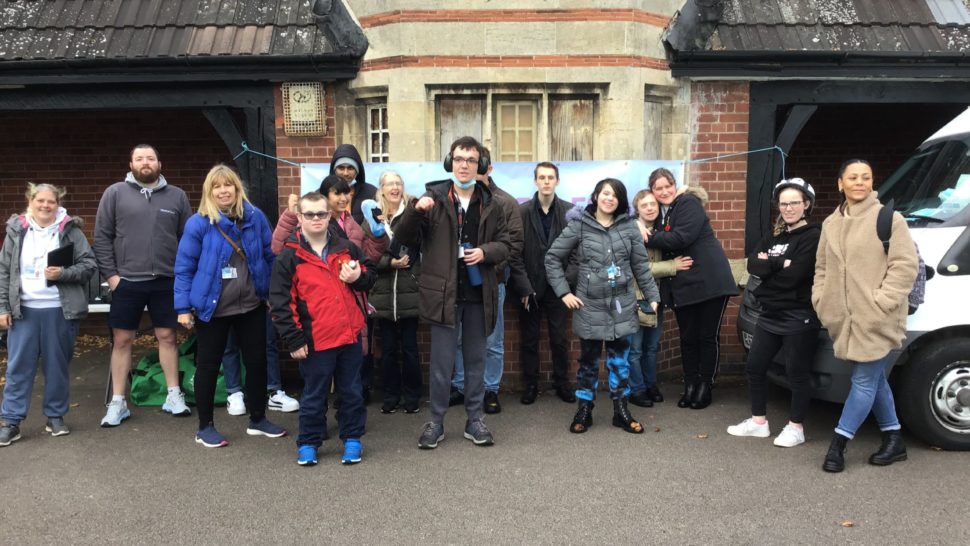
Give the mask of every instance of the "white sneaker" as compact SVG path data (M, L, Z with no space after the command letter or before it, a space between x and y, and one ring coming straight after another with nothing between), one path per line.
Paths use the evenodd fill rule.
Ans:
M112 400L107 406L107 411L105 416L101 421L101 427L112 427L119 426L122 422L124 420L130 417L130 412L127 407L126 401L123 399L121 400Z
M247 411L242 391L230 394L227 398L227 404L226 408L229 415L236 416L246 415Z
M297 400L289 396L282 390L276 390L268 399L268 409L276 411L287 412L294 412L299 410L300 406Z
M782 447L793 447L801 444L805 442L805 438L803 429L796 427L792 423L788 423L784 428L781 433L777 436L773 442L775 446Z
M770 431L768 422L759 425L749 418L738 424L727 427L727 431L730 435L744 437L752 437L765 438L770 436Z
M170 413L174 416L187 416L191 415L191 411L186 404L184 394L181 390L173 393L171 391L167 396L162 408L163 411Z

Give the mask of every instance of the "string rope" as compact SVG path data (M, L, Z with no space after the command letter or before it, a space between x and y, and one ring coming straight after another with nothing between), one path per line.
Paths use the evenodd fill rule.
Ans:
M781 162L781 179L785 179L785 159L787 155L783 149L776 145L777 146L767 147L759 149L715 156L714 157L690 160L686 163L702 163L711 161L715 161L727 158L751 154L768 151L778 150Z
M234 161L246 153L250 153L294 166L301 167L301 165L297 163L291 161L267 154L250 149L244 140L241 144L242 150L235 156L233 158Z

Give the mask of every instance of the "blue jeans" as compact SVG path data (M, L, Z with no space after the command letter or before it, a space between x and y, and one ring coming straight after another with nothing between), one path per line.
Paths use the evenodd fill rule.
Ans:
M663 331L663 310L662 306L657 309L657 327L648 327L642 326L632 335L629 356L629 381L630 389L633 394L644 394L648 388L655 386L657 370L657 355Z
M504 304L506 293L506 284L501 282L498 286L498 309L495 326L491 335L486 338L485 372L484 379L485 388L486 392L498 392L502 376L504 364ZM458 350L456 351L455 370L452 380L452 389L464 393L464 369L462 353L462 337L459 331L458 340Z
M875 415L880 431L899 430L901 427L896 414L893 395L887 380L885 371L889 360L888 355L878 360L870 362L852 362L851 387L835 432L851 440L871 411Z
M8 425L19 425L26 417L30 405L35 376L40 364L44 377L43 413L48 417L63 417L69 411L69 365L72 358L79 321L64 319L62 307L46 308L30 308L22 305L22 319L14 320L9 330L7 343L8 359L2 405L2 418Z
M366 408L363 402L360 378L360 369L362 358L362 346L359 337L356 342L321 351L311 352L306 359L299 361L300 369L304 379L304 389L300 400L298 446L305 445L320 446L326 436L327 424L327 401L331 384L334 383L336 392L342 399L336 414L340 439L359 438L365 434Z
M242 391L240 352L234 334L231 330L222 359L223 371L227 393L231 394ZM282 389L277 342L277 334L272 322L271 314L267 313L266 339L267 391L274 391Z

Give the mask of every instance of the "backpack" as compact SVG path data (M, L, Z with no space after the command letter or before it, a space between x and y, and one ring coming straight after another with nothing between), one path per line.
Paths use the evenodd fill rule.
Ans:
M912 289L909 294L908 299L908 314L912 315L925 300L925 287L927 279L927 269L925 263L920 254L918 246L914 241L918 263L918 273ZM877 234L883 245L884 251L888 256L892 227L892 215L894 211L894 200L890 199L878 213L876 227Z

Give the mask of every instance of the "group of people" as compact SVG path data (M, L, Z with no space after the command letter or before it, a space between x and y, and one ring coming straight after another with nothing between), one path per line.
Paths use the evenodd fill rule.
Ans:
M503 368L504 328L502 314L507 289L518 304L524 382L521 403L532 404L539 396L539 334L543 315L547 320L556 396L577 406L569 432L584 433L591 427L604 347L614 426L642 434L644 426L631 414L629 404L646 407L665 400L655 380L665 309L673 309L679 329L685 385L677 405L682 408L705 409L710 404L719 361L719 330L728 299L738 292L727 258L705 211L708 195L701 188L678 188L673 172L657 168L630 202L625 184L612 177L596 182L586 207L576 207L557 196L559 168L540 162L534 169L535 195L521 205L492 180L490 152L472 137L457 138L443 162L450 178L428 183L424 195L410 197L398 172L384 171L377 187L366 182L361 156L351 145L339 146L318 191L292 197L274 230L264 214L247 200L242 179L229 167L217 165L206 176L198 209L193 215L185 193L162 177L158 152L149 144L133 148L127 180L111 185L100 200L93 247L61 205L64 191L48 184L29 184L26 211L7 221L7 235L0 255L0 327L9 329L0 447L19 439L39 361L45 374L44 413L52 436L70 433L64 421L68 409L68 371L80 319L87 314L86 286L97 271L112 290L112 397L101 425L118 426L131 415L125 398L132 342L146 306L159 344L159 360L169 389L162 409L176 416L191 415L177 377L176 324L194 330L197 338L195 394L199 427L194 439L206 447L222 447L229 443L215 426L213 409L218 372L224 363L236 391L230 391L229 414L249 414L247 434L279 438L286 430L267 419L266 410L299 411L297 461L300 465L315 465L320 447L327 440L327 409L336 402L343 463L352 464L362 459L373 360L370 346L376 333L381 343L382 413L418 413L423 389L416 331L419 318L430 325L429 419L419 434L418 447L433 450L445 438L444 417L450 405L465 404L463 437L482 447L495 443L483 415L501 411L497 394ZM853 387L824 463L826 471L842 470L844 449L872 408L885 435L882 448L872 458L873 465L906 459L884 366L890 349L900 346L907 307L902 305L915 278L915 252L904 221L896 214L888 252L872 233L878 207L868 163L848 161L838 176L845 202L820 226L806 222L815 203L814 189L801 179L782 180L772 193L780 214L773 230L747 259L749 272L761 281L755 292L766 311L760 316L748 362L752 417L727 429L731 435L765 437L771 434L766 418L766 366L781 350L792 385L791 419L774 442L789 448L805 441L802 427L811 392L808 376L820 327L829 328L837 355L853 365ZM281 391L277 356L278 343L297 361L305 384L299 403ZM574 333L580 340L579 372L570 386L566 321L571 311ZM245 392L239 386L238 355L245 363ZM328 400L332 383L339 399ZM238 370L230 374L231 354Z

